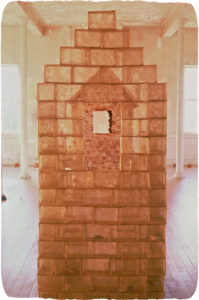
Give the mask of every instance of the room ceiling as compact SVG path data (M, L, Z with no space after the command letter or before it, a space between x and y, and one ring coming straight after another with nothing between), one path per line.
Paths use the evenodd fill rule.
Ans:
M196 14L192 4L176 3L162 3L139 1L107 1L103 2L81 1L48 1L18 2L17 1L8 3L3 12L2 19L2 25L6 26L20 26L22 18L29 17L42 28L49 27L62 27L60 28L71 26L75 28L87 28L87 11L93 11L116 10L117 22L118 29L122 26L137 26L162 27L177 14L177 17L181 16L186 18L185 27L194 28L198 27Z

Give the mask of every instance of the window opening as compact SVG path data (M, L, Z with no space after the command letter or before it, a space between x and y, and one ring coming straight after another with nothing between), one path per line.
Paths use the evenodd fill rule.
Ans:
M185 66L184 75L184 95L185 107L184 111L185 111L184 133L197 134L198 132L198 70L197 66Z
M2 110L2 133L5 134L19 134L20 132L20 106L21 90L21 86L19 66L17 65L2 65L1 70L1 88Z
M111 133L112 129L112 111L93 111L93 133L106 134L107 134Z

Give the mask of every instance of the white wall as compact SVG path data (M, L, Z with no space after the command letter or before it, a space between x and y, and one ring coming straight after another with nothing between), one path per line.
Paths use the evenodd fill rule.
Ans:
M28 79L27 77L28 89L28 152L29 164L32 165L36 162L38 162L38 132L37 109L37 103L36 99L37 89L37 83L41 83L44 82L44 64L59 64L59 50L61 46L69 46L70 33L69 28L62 30L51 30L49 35L43 37L35 36L28 30L27 33L27 51L28 55L27 59ZM17 27L2 26L2 64L20 64L20 29ZM3 165L12 165L16 162L20 162L20 135L14 134L3 134L2 149L3 147Z
M130 29L130 43L132 47L144 47L144 64L153 65L153 64L157 65L158 82L167 82L167 154L167 164L171 164L175 163L176 139L175 135L176 129L176 109L177 87L177 42L178 36L177 31L172 37L160 39L161 33L160 28L153 28L135 27ZM185 29L185 37L184 65L198 65L198 29ZM197 144L198 146L198 135L194 134L184 134L184 164L191 163L197 166L198 162Z
M144 47L144 64L153 64L157 65L158 77L158 82L167 82L168 100L168 132L167 163L172 165L175 161L175 142L176 120L177 73L177 32L170 38L166 38L160 39L160 28L153 28L135 27L130 29L130 43L131 47ZM28 127L29 141L28 145L29 149L29 164L33 164L38 161L37 146L37 103L36 99L37 83L43 82L44 64L59 64L59 48L62 46L70 46L70 36L69 27L63 30L56 29L49 35L42 37L35 36L28 30L28 98ZM20 28L14 27L2 26L2 64L20 64ZM20 159L20 139L19 135L3 135L3 163L12 165ZM185 29L185 65L197 65L197 38L198 34L196 29ZM185 164L190 163L197 164L197 143L198 139L197 135L191 135L185 134Z

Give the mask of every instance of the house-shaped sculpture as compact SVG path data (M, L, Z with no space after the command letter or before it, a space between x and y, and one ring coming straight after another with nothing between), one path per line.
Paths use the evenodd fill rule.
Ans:
M38 286L40 297L59 299L94 299L98 298L115 299L164 299L166 202L166 177L165 166L166 144L166 83L157 83L156 65L143 65L143 49L129 47L129 30L116 30L116 11L88 12L88 30L75 30L75 47L60 47L60 65L45 65L44 83L38 83L39 154L40 189L39 226ZM109 112L109 132L93 132L94 112Z

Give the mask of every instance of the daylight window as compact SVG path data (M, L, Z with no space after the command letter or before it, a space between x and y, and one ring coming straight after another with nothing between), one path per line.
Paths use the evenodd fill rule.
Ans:
M20 132L20 100L21 96L20 91L21 88L20 83L20 77L19 66L17 65L2 65L1 70L1 88L2 110L2 133L5 134L19 134Z
M184 86L184 90L185 108L184 107L185 113L185 121L184 132L187 133L197 134L198 132L198 70L197 66L185 66Z

